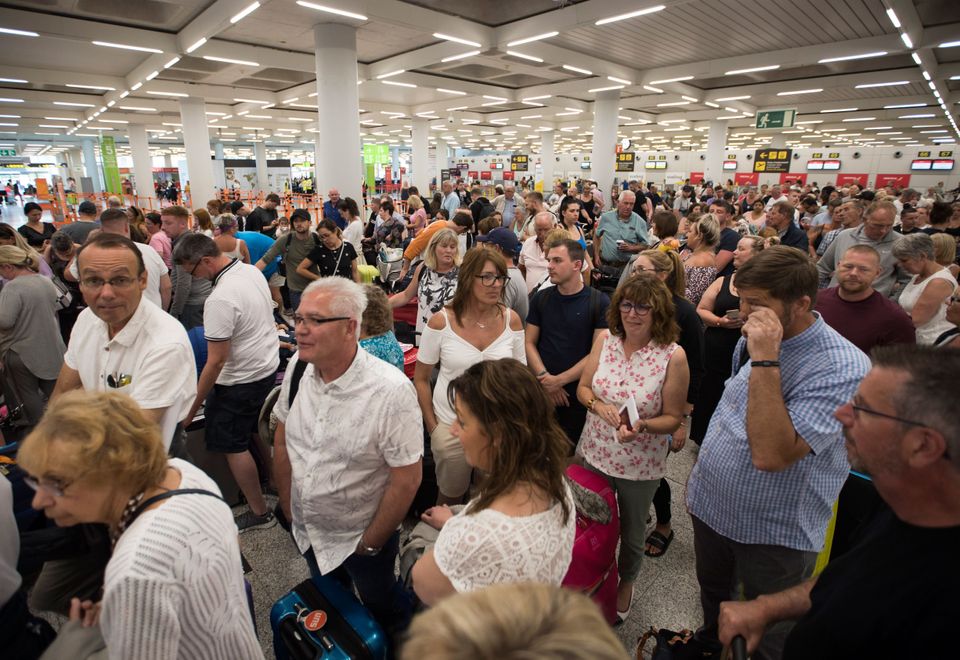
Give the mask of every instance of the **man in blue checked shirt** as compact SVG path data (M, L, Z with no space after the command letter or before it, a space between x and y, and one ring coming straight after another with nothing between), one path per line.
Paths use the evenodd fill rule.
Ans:
M826 324L813 310L818 286L817 268L804 251L779 245L761 253L736 272L744 334L733 356L733 373L712 418L688 484L687 502L693 521L697 573L705 622L698 635L703 640L716 642L719 604L742 592L747 599L786 589L810 577L823 542L833 506L849 470L841 426L832 413L852 396L871 365L866 355ZM792 622L784 621L768 628L753 658L779 658Z

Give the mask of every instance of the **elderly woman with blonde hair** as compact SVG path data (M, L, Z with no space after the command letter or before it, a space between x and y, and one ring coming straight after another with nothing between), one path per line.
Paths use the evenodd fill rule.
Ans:
M389 301L383 289L373 284L366 284L364 288L367 300L367 305L363 313L360 331L359 345L369 353L379 358L403 371L404 363L404 356L403 351L394 333L393 316Z
M167 458L159 428L126 394L76 391L58 397L19 450L18 461L27 474L25 482L36 491L32 505L61 527L84 523L102 523L108 525L115 548L106 569L101 603L73 601L70 618L89 626L99 622L110 657L148 659L187 657L229 660L263 657L246 600L237 531L229 506L222 500L216 484L198 468L182 460Z

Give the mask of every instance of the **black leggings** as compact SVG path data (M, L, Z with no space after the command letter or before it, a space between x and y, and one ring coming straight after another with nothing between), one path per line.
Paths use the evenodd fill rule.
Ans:
M656 516L656 523L659 525L665 525L670 524L672 516L671 509L671 490L667 478L661 478L659 486L654 496L653 500Z

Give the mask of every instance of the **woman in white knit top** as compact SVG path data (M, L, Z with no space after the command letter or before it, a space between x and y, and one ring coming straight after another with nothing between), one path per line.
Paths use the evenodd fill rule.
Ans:
M246 600L236 528L229 507L221 500L215 483L197 468L181 460L167 458L158 428L126 394L74 391L57 398L19 451L18 460L36 491L33 504L61 527L81 523L106 523L116 544L106 571L103 598L100 603L83 603L81 609L88 623L98 618L110 658L237 660L263 657ZM199 489L206 493L181 493L149 503L155 496L181 489Z

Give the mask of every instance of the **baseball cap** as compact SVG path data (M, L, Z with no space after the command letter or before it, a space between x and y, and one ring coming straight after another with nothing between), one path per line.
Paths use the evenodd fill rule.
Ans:
M96 206L92 201L86 200L79 204L78 208L78 212L85 215L97 215L98 211Z
M512 229L502 227L492 229L488 234L476 237L476 241L490 243L497 245L507 254L515 255L519 253L521 245Z

